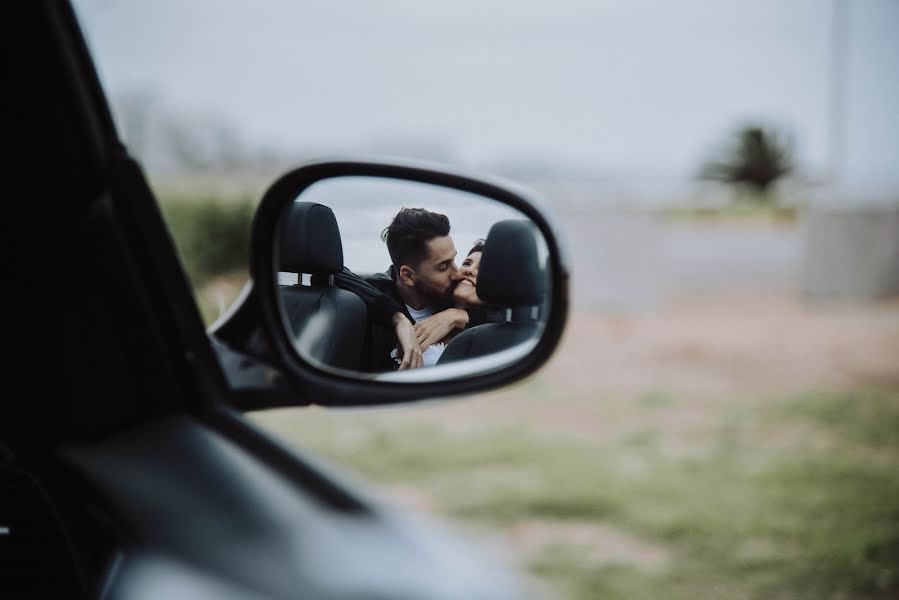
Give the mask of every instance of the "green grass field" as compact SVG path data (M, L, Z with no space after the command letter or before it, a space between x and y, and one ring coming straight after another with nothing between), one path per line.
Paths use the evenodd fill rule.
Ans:
M677 221L714 224L719 223L748 224L752 223L767 224L777 223L794 224L798 219L799 211L796 207L757 203L741 203L739 204L730 204L718 207L682 207L666 209L662 212L666 218Z
M572 598L897 598L899 587L899 392L877 391L842 392L720 402L694 426L667 425L668 416L691 410L682 399L656 392L633 399L579 397L555 390L550 398L540 377L507 391L457 402L400 410L360 411L286 410L254 414L255 420L291 443L319 452L337 465L358 473L389 496L414 496L419 507L496 539L514 553L521 565L557 596ZM575 410L584 423L601 422L596 434L541 427L540 412L567 410Z

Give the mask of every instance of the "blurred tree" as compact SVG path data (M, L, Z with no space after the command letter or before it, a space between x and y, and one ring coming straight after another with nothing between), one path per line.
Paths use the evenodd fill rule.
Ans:
M725 151L723 160L709 161L700 170L700 178L734 185L738 188L748 188L756 193L756 198L765 201L771 200L771 187L777 180L794 171L793 150L792 144L787 136L775 130L757 125L747 125L737 131L731 144Z

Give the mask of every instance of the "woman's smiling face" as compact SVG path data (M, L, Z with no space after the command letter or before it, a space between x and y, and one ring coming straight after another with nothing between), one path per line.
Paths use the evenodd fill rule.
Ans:
M484 303L478 298L476 289L477 283L478 269L482 254L479 250L471 253L463 262L460 268L461 279L458 283L453 292L453 303L455 307L462 308L481 305Z

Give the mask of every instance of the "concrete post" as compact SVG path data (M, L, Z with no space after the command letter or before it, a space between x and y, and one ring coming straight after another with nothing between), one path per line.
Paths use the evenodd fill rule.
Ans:
M884 205L812 207L805 213L802 223L803 251L800 282L802 291L810 297L842 299L873 299L899 295L899 202Z

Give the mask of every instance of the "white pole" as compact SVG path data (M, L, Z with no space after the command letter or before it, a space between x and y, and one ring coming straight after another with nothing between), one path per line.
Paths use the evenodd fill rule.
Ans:
M848 97L849 18L850 8L848 0L833 0L831 41L832 45L832 57L830 123L831 183L834 191L841 194L845 192L847 162L847 119Z

